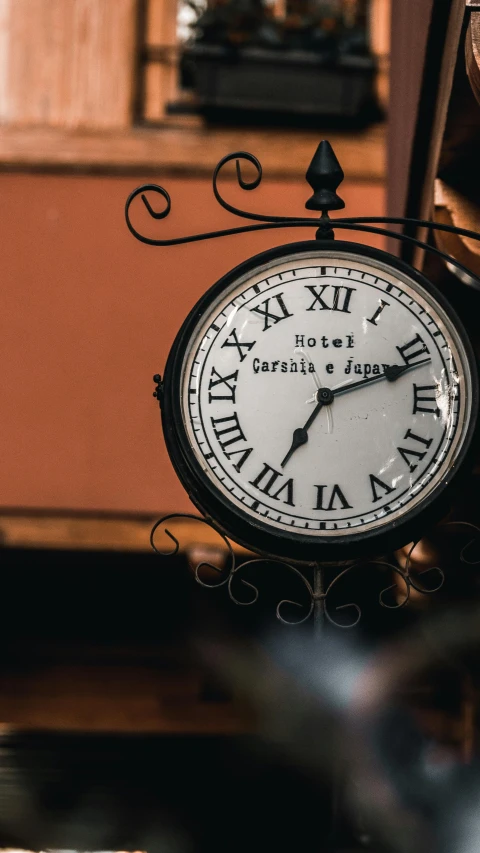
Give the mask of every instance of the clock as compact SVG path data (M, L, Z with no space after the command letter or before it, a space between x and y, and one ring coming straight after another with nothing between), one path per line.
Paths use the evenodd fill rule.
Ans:
M388 253L353 243L327 240L295 243L265 252L234 268L204 294L185 321L171 349L161 387L162 424L168 452L179 477L194 504L225 535L259 553L306 562L348 559L405 545L446 510L454 486L469 468L478 404L476 368L472 349L461 323L439 292L419 273Z

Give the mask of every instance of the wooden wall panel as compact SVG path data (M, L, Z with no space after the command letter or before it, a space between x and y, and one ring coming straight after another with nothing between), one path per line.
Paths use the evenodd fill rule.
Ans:
M388 215L404 215L405 208L408 177L417 110L421 87L425 52L433 0L394 0L392 7L390 73L389 135L388 148ZM398 251L393 244L391 251Z
M4 48L0 65L0 121L18 125L50 125L71 128L121 128L130 125L133 98L136 4L135 0L0 0L0 49Z
M146 70L145 89L145 119L152 121L162 120L165 116L167 103L178 96L177 65L177 0L149 0L146 22L146 46L156 46L161 48L163 52L163 62L148 63Z
M322 137L320 131L304 130L300 131L286 130L281 133L276 129L236 128L193 128L173 126L154 129L133 128L129 131L96 132L81 130L75 131L49 127L5 128L0 133L0 163L10 168L42 171L54 168L91 170L108 172L149 173L152 169L161 171L163 178L168 174L207 175L209 180L218 161L229 152L243 150L251 151L261 160L266 178L297 179L303 184L306 169ZM384 184L385 175L385 128L382 124L354 133L330 132L328 137L348 179Z
M203 292L217 279L245 258L276 245L312 236L301 229L265 231L207 242L161 248L145 246L129 235L122 212L128 193L142 181L138 176L111 177L11 174L0 174L0 266L2 270L2 310L0 314L0 360L2 375L1 436L6 452L0 455L0 506L157 514L163 511L193 510L171 466L164 445L158 407L152 396L154 373L163 371L167 355L180 324ZM170 178L166 181L152 170L148 179L164 183L173 198L169 221L145 224L159 235L172 236L237 225L238 221L215 202L209 178ZM266 180L251 203L260 211L302 213L311 189L300 180ZM382 184L347 181L341 187L347 216L384 215L384 192ZM232 204L246 205L241 190L224 178L222 188ZM383 238L366 235L371 244L383 247Z
M370 0L370 16L369 20L370 32L370 47L377 59L378 65L378 72L376 84L377 94L379 102L383 109L388 110L389 92L390 43L391 9L391 0Z
M465 42L465 55L467 72L473 92L478 103L480 104L480 11L472 11Z
M10 0L0 0L0 120L4 119L8 111L8 72L9 50L8 27L8 16Z

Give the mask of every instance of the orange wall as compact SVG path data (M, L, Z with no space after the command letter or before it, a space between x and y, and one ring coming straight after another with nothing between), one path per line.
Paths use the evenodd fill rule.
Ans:
M152 396L152 374L162 370L179 324L203 291L226 271L250 255L276 245L313 236L312 230L278 230L177 247L154 248L138 243L127 230L122 213L127 194L144 179L132 177L56 176L2 173L0 177L0 268L3 281L0 317L1 421L3 451L0 455L0 504L15 507L152 512L189 509L189 502L172 469L164 448L157 405ZM169 220L153 224L158 235L173 235L243 224L217 206L208 180L171 178L164 181L172 196L173 210ZM279 214L305 215L303 204L310 193L305 182L269 182L267 177L260 189L246 194L226 182L225 194L244 207ZM378 185L345 184L340 190L347 203L346 215L384 213L384 189Z

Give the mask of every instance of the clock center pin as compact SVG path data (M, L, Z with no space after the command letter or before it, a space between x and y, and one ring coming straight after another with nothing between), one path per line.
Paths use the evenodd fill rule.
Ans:
M332 390L325 387L320 389L316 393L316 401L324 405L328 405L332 403L334 398L334 394Z

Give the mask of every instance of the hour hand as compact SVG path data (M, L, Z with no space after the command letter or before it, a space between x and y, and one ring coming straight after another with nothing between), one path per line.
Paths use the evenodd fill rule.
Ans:
M291 445L286 455L280 464L283 469L297 448L307 443L308 441L308 435L307 430L303 427L294 430Z
M333 399L333 393L330 389L324 388L320 388L316 394L317 404L303 427L295 429L293 433L291 446L281 464L283 469L297 448L308 442L308 430L313 423L324 406L331 403Z
M410 370L423 365L430 362L431 360L429 357L418 362L410 364L400 365L392 365L385 367L384 371L384 375L387 380L391 382L394 381L404 373Z

